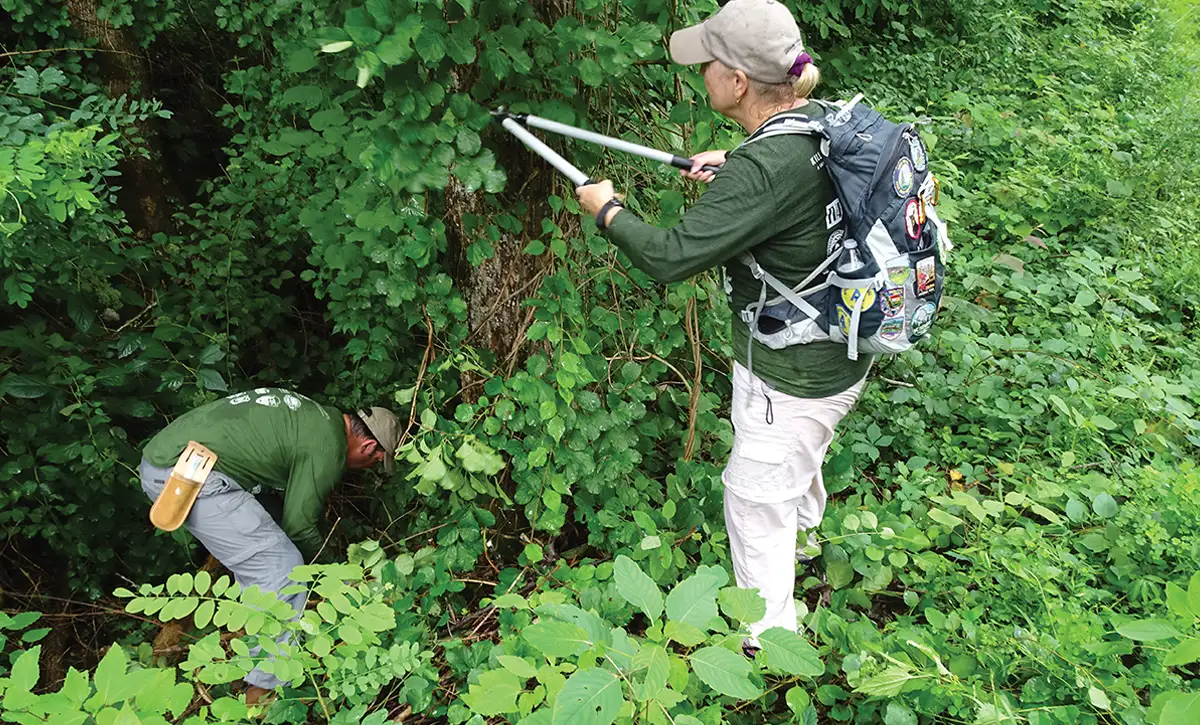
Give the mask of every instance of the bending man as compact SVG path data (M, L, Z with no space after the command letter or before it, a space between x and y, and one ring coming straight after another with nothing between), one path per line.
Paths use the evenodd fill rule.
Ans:
M286 389L261 388L208 403L183 415L153 437L145 447L140 472L142 488L152 501L158 498L179 457L192 440L206 447L218 457L214 468L205 481L183 524L233 575L243 588L256 585L263 591L277 592L289 585L292 568L314 559L324 540L317 527L325 501L345 469L364 469L382 462L389 474L395 469L394 456L399 437L398 419L392 412L379 407L345 414ZM282 682L257 668L247 675L246 701L251 705ZM268 488L284 493L281 527L252 494ZM306 597L301 593L283 597L300 614Z

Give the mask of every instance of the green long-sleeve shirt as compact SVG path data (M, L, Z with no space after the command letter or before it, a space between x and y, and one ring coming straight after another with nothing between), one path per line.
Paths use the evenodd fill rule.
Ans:
M318 526L324 502L336 483L345 465L347 447L343 417L339 411L319 404L295 392L277 388L259 388L220 399L195 409L181 416L153 437L145 447L143 455L151 464L161 467L173 466L189 441L195 441L211 449L219 457L215 468L249 491L262 486L284 491L282 529L307 559L311 560L323 542Z
M746 366L749 329L737 315L759 297L761 284L739 258L749 250L763 267L789 286L798 284L827 258L833 236L843 233L843 222L827 220L827 208L837 198L830 178L820 165L819 140L807 135L786 135L762 139L729 153L724 167L695 205L688 209L679 224L668 230L651 226L626 209L616 214L606 234L635 264L659 282L681 281L709 268L724 264L731 289L730 304L734 316L733 335L736 360ZM862 354L856 362L846 358L846 346L826 341L773 350L755 341L753 355L753 373L785 394L803 398L829 397L848 389L864 377L874 357ZM815 116L824 115L820 107L813 103L798 111Z

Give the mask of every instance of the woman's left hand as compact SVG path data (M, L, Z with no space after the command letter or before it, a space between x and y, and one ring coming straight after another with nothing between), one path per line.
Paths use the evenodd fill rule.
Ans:
M594 184L578 187L576 191L578 199L584 210L591 216L596 216L604 205L616 196L612 182L605 180Z

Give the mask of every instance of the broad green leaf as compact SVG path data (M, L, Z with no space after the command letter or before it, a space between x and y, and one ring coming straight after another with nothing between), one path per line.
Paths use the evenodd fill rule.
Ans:
M552 725L552 711L550 707L544 707L517 721L517 725ZM468 723L468 725L478 725L473 723Z
M603 73L596 61L590 58L583 58L578 63L575 69L580 80L585 84L592 87L599 87L604 82Z
M1117 627L1116 631L1124 637L1137 641L1150 642L1182 635L1167 621L1152 619L1128 622Z
M829 584L833 589L841 589L850 585L854 577L854 570L849 561L831 561L826 564L826 577Z
M1166 586L1166 598L1168 606L1172 613L1181 618L1187 619L1195 616L1190 605L1187 591L1186 591L1173 582L1169 582Z
M338 627L338 635L342 640L351 645L357 645L362 643L363 637L360 629L355 625L348 622L345 622Z
M628 602L642 611L653 621L657 621L663 613L663 599L660 591L654 581L648 577L634 561L622 555L617 557L614 566L615 583L619 594Z
M1194 725L1200 721L1200 691L1190 693L1181 693L1168 701L1162 709L1162 713L1156 725Z
M595 668L575 672L567 681L557 696L553 708L552 725L609 725L615 721L621 708L622 698L621 682L615 674L603 669Z
M287 70L292 73L301 73L313 69L317 64L317 58L311 49L303 48L291 52L286 55L284 61L284 65Z
M505 608L530 609L527 600L519 594L509 593L498 597L491 602L491 605L497 608Z
M1088 691L1090 703L1096 708L1102 710L1111 710L1111 705L1110 699L1104 691L1092 685Z
M115 719L111 720L111 725L141 725L142 722L137 713L130 709L123 709L117 712ZM232 699L230 698L222 698L225 699ZM246 709L243 704L243 709Z
M705 633L692 625L683 622L673 621L668 621L664 629L665 636L669 639L687 647L695 646L703 642L706 638Z
M538 615L578 626L584 630L592 645L599 644L610 645L612 626L602 618L591 611L587 611L573 605L548 603L539 605L535 611Z
M207 571L198 571L194 576L193 583L194 593L198 595L203 595L207 594L212 582L211 574Z
M670 662L668 653L661 645L647 644L632 658L632 665L634 673L645 670L642 689L639 700L648 700L654 698L658 692L667 686L668 679L670 672Z
M766 614L766 602L757 589L744 589L736 587L728 587L721 590L719 594L719 602L721 610L725 615L739 622L750 624L760 621Z
M1190 577L1187 595L1188 604L1190 609L1194 616L1200 617L1200 571L1198 571Z
M29 399L37 399L53 391L54 387L42 380L31 376L11 373L0 384L0 392L20 398Z
M1021 721L1006 708L991 702L980 702L976 717L971 725L1020 725Z
M719 693L741 699L752 699L762 694L761 690L749 680L751 665L745 657L720 647L709 646L692 653L689 659L693 670L702 682Z
M228 390L227 384L218 371L210 368L205 368L197 371L196 375L198 383L201 388L206 390L222 392Z
M510 655L502 655L497 658L503 668L523 679L528 679L537 676L537 668L533 665L523 658Z
M522 684L516 675L506 670L502 669L485 672L479 676L479 683L471 685L467 693L461 697L472 711L483 716L494 716L515 711L517 708L516 699L522 690Z
M884 715L884 725L918 725L918 720L916 714L905 704L897 700L893 700L889 702Z
M199 629L203 629L208 626L212 619L215 609L215 602L212 600L204 600L197 608L194 616L195 626Z
M204 365L210 365L219 361L225 357L225 354L219 345L215 343L210 343L197 355L197 361Z
M685 622L703 630L707 629L710 621L718 616L717 597L721 583L717 577L706 571L693 574L676 585L666 598L666 613L669 620Z
M361 628L371 632L382 632L391 630L396 627L396 614L392 607L382 602L373 602L356 610L353 615L354 620Z
M575 625L557 621L542 621L525 627L520 634L526 641L544 654L551 657L565 657L579 654L591 647L592 643L586 631Z
M126 677L128 658L123 648L114 643L109 649L96 668L93 677L97 695L103 704L114 704L122 701L135 693L127 692L129 682Z
M20 638L20 642L28 644L37 642L44 638L52 630L49 628L38 628L24 631Z
M779 627L774 627L760 634L758 638L770 666L790 674L816 678L824 673L825 668L815 648L795 632Z
M1107 493L1102 493L1093 498L1092 508L1094 513L1101 518L1112 518L1118 513L1118 505L1114 498Z
M322 53L335 54L348 49L354 45L353 41L346 40L333 42L322 45L320 49Z
M963 524L963 520L940 509L932 508L928 513L929 517L938 523L952 528Z
M70 667L67 674L63 685L60 690L60 694L67 698L71 703L77 706L82 703L91 693L91 688L88 675Z
M798 716L802 714L804 710L811 706L811 697L805 689L799 686L793 686L787 692L785 696L786 704L793 713Z
M919 678L909 671L899 667L891 667L861 683L855 688L855 692L871 696L894 697L900 694L908 683Z
M1165 666L1171 667L1189 664L1200 660L1200 638L1190 638L1183 641L1168 653L1163 662Z
M39 645L22 652L16 659L8 676L9 680L6 696L14 691L24 693L30 692L37 683L40 676L39 658L41 649Z
M1069 519L1074 522L1079 522L1084 521L1087 517L1087 507L1078 499L1073 497L1068 500L1065 509L1066 513Z

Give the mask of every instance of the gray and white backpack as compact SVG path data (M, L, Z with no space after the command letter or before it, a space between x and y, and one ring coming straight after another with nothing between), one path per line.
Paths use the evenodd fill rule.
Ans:
M816 119L795 112L777 115L744 141L743 145L779 135L802 134L821 137L821 164L829 172L838 196L826 209L826 224L832 232L828 258L806 279L792 288L782 283L747 254L742 258L763 285L759 300L742 311L741 319L750 326L751 337L774 349L826 340L846 344L848 357L856 360L860 351L877 354L895 354L907 350L929 333L940 307L947 255L952 247L944 224L937 215L938 183L929 170L927 152L913 124L895 124L860 102L861 94L850 101L834 104L820 102L827 115Z

